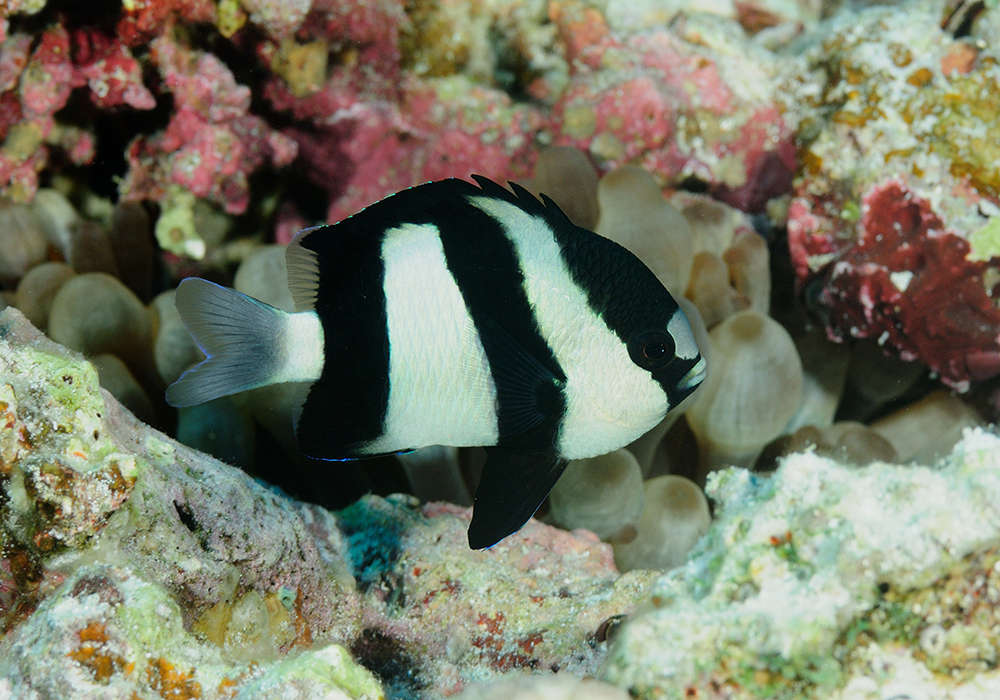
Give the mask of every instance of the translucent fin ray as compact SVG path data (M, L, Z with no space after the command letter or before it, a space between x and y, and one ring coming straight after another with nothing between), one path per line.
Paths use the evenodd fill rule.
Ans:
M198 278L190 278L179 284L175 303L180 316L207 359L186 372L166 389L166 400L171 406L180 407L196 405L227 395L269 384L281 364L280 349L285 327L286 313L236 291Z
M302 245L303 240L313 231L321 227L321 225L301 230L288 245L286 252L286 263L288 279L288 285L295 303L295 311L302 311L314 309L317 296L319 283L319 264L316 252L307 248Z

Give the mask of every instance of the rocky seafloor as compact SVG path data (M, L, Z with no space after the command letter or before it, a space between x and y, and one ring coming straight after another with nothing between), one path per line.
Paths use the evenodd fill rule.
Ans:
M968 431L949 457L934 467L888 464L846 465L810 452L787 457L770 477L733 467L712 473L706 487L715 504L714 522L681 565L667 572L639 569L619 574L610 547L586 530L567 532L535 521L488 551L470 551L464 538L470 509L403 496L368 496L335 513L291 498L142 424L99 385L93 365L43 336L15 309L0 312L0 492L2 523L0 697L440 697L462 692L461 697L702 697L985 698L999 691L997 622L1000 574L1000 437L979 428Z
M1000 440L992 426L1000 414L1000 151L1000 6L962 0L685 2L681 0L139 0L99 3L20 0L0 5L0 698L128 697L567 698L990 698L1000 695L996 609L1000 596ZM572 220L634 251L683 304L709 360L709 378L691 401L625 450L571 464L534 521L487 552L469 551L465 534L482 455L473 449L437 448L363 464L315 465L298 455L290 429L291 396L281 386L177 410L165 405L162 389L201 357L173 306L175 284L196 274L290 310L283 247L303 225L337 220L388 194L425 180L476 173L552 196Z

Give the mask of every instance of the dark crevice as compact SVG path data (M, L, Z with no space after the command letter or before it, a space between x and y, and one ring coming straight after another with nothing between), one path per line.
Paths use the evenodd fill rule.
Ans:
M426 685L419 677L417 662L401 642L374 628L369 628L364 630L352 644L350 649L353 656L382 681L388 698L400 699L419 698Z

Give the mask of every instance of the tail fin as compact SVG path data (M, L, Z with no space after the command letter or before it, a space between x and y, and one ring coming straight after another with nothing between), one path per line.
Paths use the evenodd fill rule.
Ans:
M206 359L186 372L166 389L166 400L171 406L182 407L203 403L219 397L255 388L279 381L285 353L287 321L289 314L234 290L197 278L190 278L181 282L176 293L176 308Z

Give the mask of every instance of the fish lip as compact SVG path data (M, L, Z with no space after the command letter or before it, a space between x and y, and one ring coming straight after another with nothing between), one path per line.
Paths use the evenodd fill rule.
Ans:
M676 387L681 391L688 392L692 390L702 383L706 375L707 365L703 356L701 357L679 381Z

